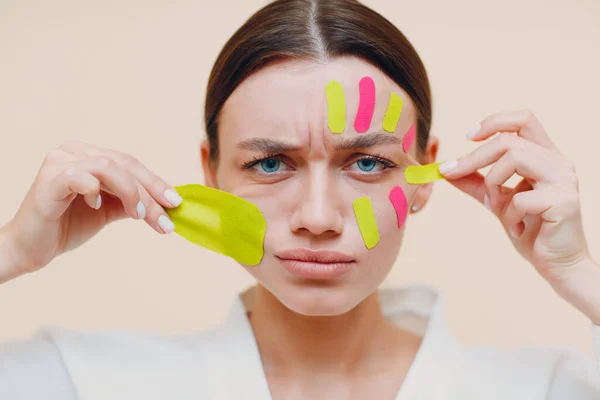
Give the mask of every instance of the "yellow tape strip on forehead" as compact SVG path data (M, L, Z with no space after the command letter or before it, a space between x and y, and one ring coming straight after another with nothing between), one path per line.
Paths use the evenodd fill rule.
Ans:
M434 163L418 166L410 166L405 169L405 174L404 174L406 182L410 184L426 184L438 180L444 179L444 177L439 171L438 167L440 163Z
M384 130L391 133L394 133L402 111L403 103L402 99L395 93L391 92L390 98L385 116L384 115L383 128Z
M252 203L229 193L198 184L190 184L174 187L184 200L177 208L165 208L175 227L175 232L189 241L213 251L230 257L243 264L250 265L258 265L263 257L263 244L266 231L266 221L260 209Z
M346 107L343 87L338 81L330 81L326 86L326 92L328 112L328 124L329 128L332 133L339 134L344 131L346 122Z
M360 197L353 201L353 207L360 232L367 248L370 249L374 247L380 240L378 228L371 201L368 197Z

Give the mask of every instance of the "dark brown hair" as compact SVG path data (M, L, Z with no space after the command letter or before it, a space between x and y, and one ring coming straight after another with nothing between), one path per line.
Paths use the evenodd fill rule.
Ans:
M423 154L427 145L432 116L430 86L425 68L415 49L401 32L383 16L354 0L276 0L255 13L239 28L224 46L213 67L208 83L205 106L205 125L210 148L210 161L216 163L219 155L218 134L219 113L227 99L241 82L250 75L271 62L292 58L322 62L340 56L352 56L359 57L380 69L409 95L416 107L419 157Z

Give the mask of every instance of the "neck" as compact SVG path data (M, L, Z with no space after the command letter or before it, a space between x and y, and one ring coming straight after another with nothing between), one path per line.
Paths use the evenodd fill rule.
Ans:
M377 292L373 293L351 310L341 315L322 317L307 316L296 313L285 306L271 293L259 284L255 289L253 307L250 320L259 349L265 370L292 371L310 371L311 375L317 372L348 373L377 362L385 355L387 344L398 340L397 329L383 317Z

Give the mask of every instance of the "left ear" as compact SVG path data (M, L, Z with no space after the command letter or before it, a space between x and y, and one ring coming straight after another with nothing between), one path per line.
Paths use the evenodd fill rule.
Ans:
M210 144L207 138L201 144L200 152L205 181L205 185L214 188L218 188L217 184L216 175L216 169L217 167L216 162L210 161Z
M414 196L410 211L413 213L417 212L423 209L427 203L432 193L434 182L422 185L421 185L416 192L415 196ZM434 163L436 160L439 147L439 139L434 136L430 136L428 142L424 155L423 160L423 164L427 164Z

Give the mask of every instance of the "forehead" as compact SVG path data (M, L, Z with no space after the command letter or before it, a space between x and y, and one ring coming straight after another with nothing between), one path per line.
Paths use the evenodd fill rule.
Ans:
M327 102L325 89L328 82L334 80L342 84L346 106L346 127L342 135L355 135L354 122L360 99L359 82L365 76L371 77L375 83L376 97L370 132L382 131L382 123L392 91L403 99L402 113L395 134L401 136L406 132L415 121L415 110L412 101L400 87L376 67L358 58L352 57L342 57L323 63L300 60L288 60L269 65L244 80L226 101L220 115L220 131L227 134L219 142L237 141L257 137L271 137L300 138L308 132L319 132L332 135L327 125Z

